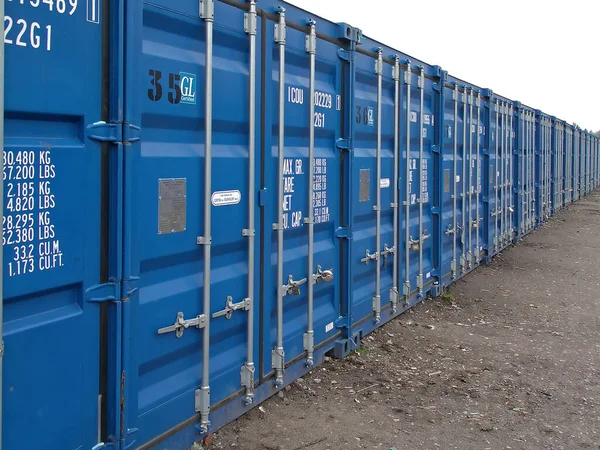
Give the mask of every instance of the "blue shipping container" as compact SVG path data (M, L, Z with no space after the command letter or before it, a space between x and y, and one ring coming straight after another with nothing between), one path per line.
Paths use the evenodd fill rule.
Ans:
M446 287L548 220L556 212L591 192L599 183L599 139L584 130L475 85L367 37L347 23L333 23L281 2L225 0L131 2L100 0L1 1L4 30L0 91L0 140L3 144L3 233L0 347L2 449L185 449L263 401L322 362L326 353L341 358L360 346L362 337L427 297L439 295Z

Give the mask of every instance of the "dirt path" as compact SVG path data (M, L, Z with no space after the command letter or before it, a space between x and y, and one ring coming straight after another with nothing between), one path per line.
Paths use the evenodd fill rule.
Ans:
M600 194L594 193L551 220L542 230L533 231L519 246L507 249L488 266L481 268L455 284L446 298L426 301L365 339L364 348L344 360L330 360L302 380L296 382L281 396L271 399L216 434L214 448L254 450L427 449L569 449L600 448Z

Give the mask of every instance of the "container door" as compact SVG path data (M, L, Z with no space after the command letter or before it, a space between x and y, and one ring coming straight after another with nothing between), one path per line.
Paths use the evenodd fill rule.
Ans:
M501 249L503 237L501 236L503 229L503 220L502 207L504 204L503 190L502 188L505 175L503 171L504 167L502 162L505 160L504 156L503 121L504 103L496 99L490 103L490 120L488 132L489 142L487 161L487 171L483 173L487 177L484 186L486 190L485 195L487 199L486 210L486 223L487 227L486 242L487 254L492 255Z
M488 167L490 184L489 199L489 231L488 240L491 244L492 254L499 252L512 242L512 222L513 218L512 189L512 163L513 137L512 106L498 99L491 107L491 120L489 127L491 148L489 149L490 167Z
M352 252L353 260L348 262L352 268L353 285L352 306L354 322L371 317L376 321L380 321L382 306L390 305L390 296L393 285L393 254L388 251L394 247L393 201L394 147L394 108L400 106L395 104L395 85L391 75L393 66L366 55L356 54L356 73L354 101L356 118L355 123L354 152L352 179L353 225ZM373 68L380 64L380 70L376 73Z
M343 65L337 54L339 46L312 35L318 31L330 34L331 30L319 30L319 24L300 27L282 26L287 17L279 15L279 20L266 24L267 83L265 100L267 113L264 131L266 140L263 165L265 202L265 239L263 289L264 293L263 328L264 363L261 372L267 377L273 370L276 383L282 382L283 371L290 361L304 359L308 366L315 362L315 353L324 343L332 340L339 333L335 323L340 315L340 291L341 287L340 242L335 231L340 227L341 189L341 173L340 150L335 145L340 136L342 95L341 82Z
M441 275L446 285L460 276L461 252L461 228L462 214L461 207L462 157L462 142L461 94L456 84L454 89L445 86L444 123L444 132L442 146L443 191L441 204L442 216L442 260Z
M254 373L243 370L248 359L249 341L248 323L258 288L248 291L248 273L259 261L249 250L249 238L256 233L249 225L249 210L257 211L258 187L249 193L250 158L249 111L250 85L249 34L245 32L244 11L215 1L212 47L206 32L212 22L200 18L198 1L159 0L152 3L137 2L127 14L127 48L128 74L126 97L126 120L141 128L141 141L131 143L126 150L125 245L125 277L130 293L124 325L124 376L125 394L124 439L139 446L185 422L191 425L208 419L208 407L244 390L242 381L254 380ZM207 135L207 98L210 94L212 117L212 154L209 161ZM206 164L212 164L212 180L206 189ZM207 73L212 73L213 87L206 85ZM211 215L209 232L206 226L207 213ZM211 388L199 391L200 385Z
M479 93L470 90L468 96L468 112L467 161L467 238L467 261L468 268L473 268L478 265L482 257L484 239L482 182L483 152L484 132L485 128L483 106Z
M434 116L436 94L433 86L434 82L413 66L403 71L402 128L401 139L403 152L401 173L402 179L401 188L402 222L399 249L403 266L401 271L402 291L406 301L422 299L433 283L433 246L435 241L432 237L433 229L433 220L431 212L431 202L433 198L434 174L433 156L431 150L434 140L435 121L441 119Z
M586 185L585 183L586 194L589 194L591 190L591 144L590 135L586 133L585 139L586 151Z
M583 135L582 130L578 128L576 132L576 148L577 170L577 199L581 199L584 195L584 169L585 171L584 144Z
M535 125L535 117L532 111L526 109L522 111L521 118L522 123L521 146L522 153L521 158L522 163L521 170L522 188L521 192L522 198L522 234L526 234L534 228L535 224L535 148L535 138L536 134Z
M565 204L568 205L572 202L573 198L573 168L572 153L573 140L572 129L567 123L565 126Z
M5 344L3 390L3 449L32 448L89 449L99 442L100 347L100 301L116 294L100 287L107 266L101 249L105 236L107 211L102 211L102 145L98 139L110 141L112 130L98 123L103 117L102 74L102 18L99 1L74 1L14 2L7 2L4 18L5 74L5 105L3 254L4 334Z
M577 201L580 197L580 132L578 128L575 128L573 135L573 170L574 174L573 179L573 201Z
M463 275L467 273L469 269L467 254L468 252L467 239L469 227L468 216L468 170L469 166L468 151L468 129L469 125L468 104L468 94L464 88L458 92L457 104L457 113L458 117L457 130L457 144L458 148L457 155L457 169L458 195L459 200L457 204L459 209L457 212L457 248L458 256L456 256L458 264L457 270Z
M564 204L564 192L565 194L564 185L564 160L565 162L564 153L564 124L557 122L555 126L555 137L554 160L554 174L553 178L554 182L554 211L557 211L563 208Z

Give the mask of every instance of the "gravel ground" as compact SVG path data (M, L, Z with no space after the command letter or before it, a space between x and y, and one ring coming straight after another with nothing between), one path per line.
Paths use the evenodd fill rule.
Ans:
M343 360L330 360L290 386L285 391L224 428L215 435L212 448L253 450L432 449L571 449L600 448L600 298L598 294L600 279L600 194L593 193L554 218L540 230L533 231L518 245L507 249L492 262L454 284L443 297L426 301L365 338L363 348Z

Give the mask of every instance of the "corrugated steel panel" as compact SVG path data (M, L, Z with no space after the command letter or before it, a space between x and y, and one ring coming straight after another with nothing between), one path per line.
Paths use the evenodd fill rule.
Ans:
M3 334L5 346L3 378L3 449L36 448L91 448L98 442L100 432L101 395L105 378L101 373L106 357L101 327L105 326L105 302L118 299L118 283L108 283L107 250L107 232L109 213L105 208L108 193L107 162L110 140L119 141L120 124L107 125L105 79L107 67L103 63L103 10L86 10L86 2L30 3L8 2L4 14L5 82L5 127L3 161L4 175L3 259ZM100 8L99 1L87 2L94 8Z
M434 295L598 186L598 138L546 114L449 75L444 71L363 36L359 29L317 18L298 8L270 0L256 4L237 0L133 3L90 0L7 5L5 15L6 85L4 153L3 334L6 347L2 385L4 449L34 447L55 449L106 448L184 448L252 408L323 361L326 352L341 358L359 346L362 337L430 295Z
M514 153L516 141L515 127L516 123L513 105L501 97L494 97L489 105L490 116L489 125L489 146L487 150L488 156L486 186L487 211L486 219L484 223L487 227L486 239L487 245L487 253L490 257L503 249L513 241L514 218L513 175L515 167Z

